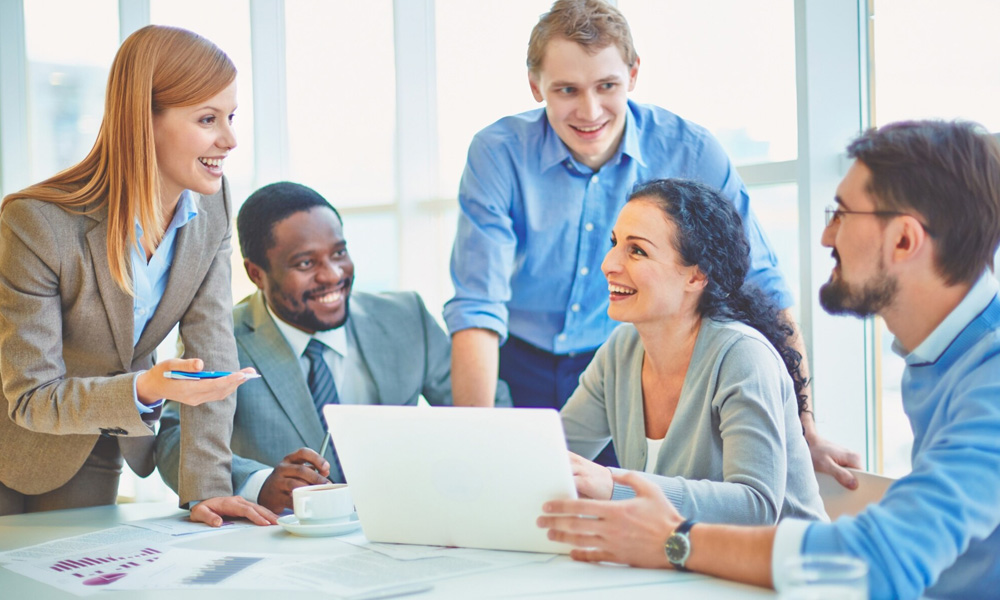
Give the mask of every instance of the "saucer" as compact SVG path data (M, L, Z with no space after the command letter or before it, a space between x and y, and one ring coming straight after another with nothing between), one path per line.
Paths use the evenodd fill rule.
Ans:
M279 518L278 523L288 532L294 535L306 537L318 537L342 535L357 530L361 525L356 513L353 513L347 520L328 523L301 523L294 514L287 515Z

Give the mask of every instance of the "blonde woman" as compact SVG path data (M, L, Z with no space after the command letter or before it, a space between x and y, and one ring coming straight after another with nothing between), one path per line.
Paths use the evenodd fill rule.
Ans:
M0 515L115 503L123 462L143 477L153 471L154 425L166 397L184 404L180 495L181 506L193 505L192 519L218 526L223 515L244 516L261 525L276 522L274 513L232 495L230 437L236 390L251 369L213 380L186 381L167 378L167 371L238 371L230 311L231 202L223 173L224 159L237 144L231 122L236 108L236 69L226 54L206 39L182 29L149 25L130 36L117 53L109 76L102 124L94 147L84 160L44 181L5 197L0 208L0 385ZM185 358L155 362L154 350L178 322L185 349Z

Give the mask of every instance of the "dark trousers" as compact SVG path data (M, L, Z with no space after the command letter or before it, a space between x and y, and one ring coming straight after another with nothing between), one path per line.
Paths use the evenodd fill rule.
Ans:
M514 407L547 408L561 409L578 385L580 376L592 359L597 349L568 355L554 355L511 335L500 349L499 377L509 385ZM619 466L611 443L595 458L595 462L607 466Z
M97 442L89 457L79 471L64 485L54 490L38 495L24 495L0 483L0 515L6 515L115 504L117 499L118 485L123 466L123 458L116 438L102 436Z

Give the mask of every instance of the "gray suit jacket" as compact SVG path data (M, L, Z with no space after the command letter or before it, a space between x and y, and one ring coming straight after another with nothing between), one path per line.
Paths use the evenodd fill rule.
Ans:
M133 402L135 372L152 367L156 347L178 322L189 356L203 358L207 370L234 370L238 365L231 318L231 210L226 182L214 196L197 197L199 215L179 230L167 288L157 310L133 348L133 298L121 290L111 278L106 249L107 223L106 207L82 216L41 200L16 200L0 212L0 454L0 482L23 494L41 494L55 489L67 482L83 465L101 434L115 436L129 465L142 477L152 472L154 442L152 424L160 414L141 416ZM235 397L182 410L184 462L180 482L181 502L231 494L229 443Z
M233 314L241 367L253 367L262 375L261 379L248 382L239 388L232 443L234 489L239 489L253 472L275 466L288 454L303 446L318 450L325 435L298 360L266 310L262 293L258 292L236 305ZM377 388L377 403L388 405L414 405L422 393L431 405L451 405L450 364L450 340L427 310L419 296L412 292L373 294L353 291L350 297L350 315L346 323ZM157 463L165 482L174 487L178 457L177 441L179 428L174 406L166 406L158 439ZM343 481L331 448L324 457L331 462L331 478Z

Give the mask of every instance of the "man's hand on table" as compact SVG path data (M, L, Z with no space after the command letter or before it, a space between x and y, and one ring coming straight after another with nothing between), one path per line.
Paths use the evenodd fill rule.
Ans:
M279 513L285 509L293 509L292 490L299 487L329 483L327 477L330 472L329 462L324 459L316 452L308 448L302 448L284 457L264 482L257 498L260 505L274 512Z
M637 495L634 499L621 501L579 500L556 500L545 503L543 510L547 515L537 518L538 527L549 528L548 539L575 545L570 556L575 560L589 562L612 562L647 568L670 568L663 544L683 520L660 489L635 472L622 472L612 474L613 482L631 487Z

